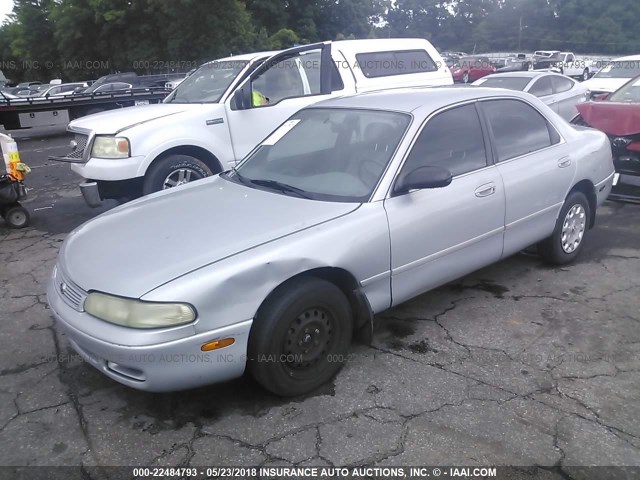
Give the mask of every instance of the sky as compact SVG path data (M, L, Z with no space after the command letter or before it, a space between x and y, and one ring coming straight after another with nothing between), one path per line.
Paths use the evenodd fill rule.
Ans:
M7 15L11 13L13 6L13 0L0 0L0 24L3 23L7 16Z

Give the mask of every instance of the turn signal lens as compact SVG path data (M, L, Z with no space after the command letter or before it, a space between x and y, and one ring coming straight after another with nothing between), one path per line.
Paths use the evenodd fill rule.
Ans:
M226 338L222 339L213 341L206 343L201 346L201 351L206 352L219 349L224 348L231 345L235 343L235 338Z

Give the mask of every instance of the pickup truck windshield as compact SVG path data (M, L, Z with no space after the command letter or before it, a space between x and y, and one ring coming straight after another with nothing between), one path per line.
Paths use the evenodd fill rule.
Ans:
M249 187L269 190L280 194L325 201L350 202L365 202L369 199L405 133L412 118L406 114L387 111L355 109L310 108L299 112L277 129L254 150L228 178Z
M202 66L182 82L176 88L167 98L164 103L217 103L230 85L247 66L249 61L231 60L229 61L210 62Z

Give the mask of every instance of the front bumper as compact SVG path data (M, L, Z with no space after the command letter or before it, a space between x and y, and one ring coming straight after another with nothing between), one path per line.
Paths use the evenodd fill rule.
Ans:
M71 163L71 170L86 179L110 181L126 180L144 175L144 172L140 173L140 169L144 162L146 157L142 156L133 157L118 159L89 158L86 163Z
M62 298L52 277L49 283L47 293L48 302L56 321L57 328L65 333L73 349L87 362L115 381L136 389L153 392L162 392L182 390L224 381L243 375L246 363L247 345L252 319L214 330L169 341L147 345L124 345L105 341L79 329L74 325L83 325L82 320L95 320L92 316L71 307ZM235 338L235 343L225 348L209 352L202 352L200 348L205 343L215 340L230 337ZM121 341L126 342L126 330L134 330L121 327L124 333ZM157 334L157 330L148 330L150 339ZM140 331L136 330L136 335L140 336Z

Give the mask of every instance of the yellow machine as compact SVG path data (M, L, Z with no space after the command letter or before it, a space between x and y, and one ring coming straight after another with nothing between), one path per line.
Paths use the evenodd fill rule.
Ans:
M30 168L21 161L17 145L15 141L11 136L0 133L0 143L6 167L7 173L0 175L0 214L10 228L23 228L29 225L30 217L29 212L18 202L26 198L26 189L24 183L25 176L30 172Z

